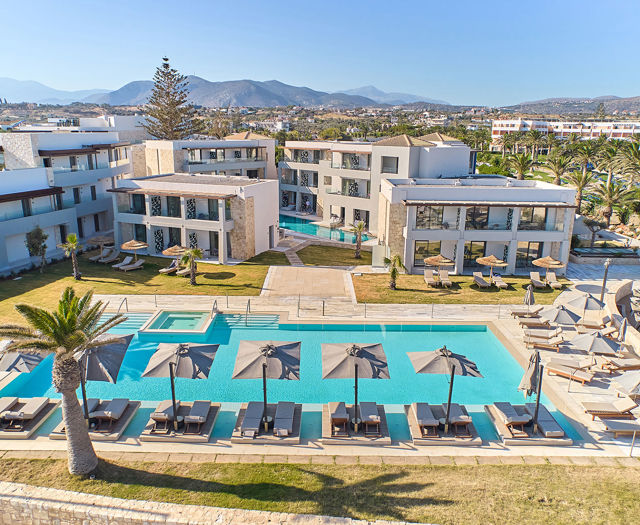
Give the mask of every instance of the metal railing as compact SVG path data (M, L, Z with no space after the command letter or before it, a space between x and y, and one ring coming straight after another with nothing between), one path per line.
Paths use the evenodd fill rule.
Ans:
M250 304L251 300L249 299L248 299L245 311L245 326L249 325L248 324L248 316L251 311L251 307Z
M212 305L212 307L210 315L210 319L213 319L214 316L217 311L217 299L215 299Z
M119 314L121 309L124 303L126 306L126 312L128 312L129 311L128 300L126 296L121 302L116 312L116 315Z

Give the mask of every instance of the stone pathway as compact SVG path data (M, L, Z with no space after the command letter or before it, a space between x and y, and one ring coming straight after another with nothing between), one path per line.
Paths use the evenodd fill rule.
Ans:
M566 276L570 279L575 281L592 280L602 281L604 273L604 269L603 265L593 265L569 264ZM617 265L615 263L609 266L608 279L612 280L631 279L640 279L640 265Z

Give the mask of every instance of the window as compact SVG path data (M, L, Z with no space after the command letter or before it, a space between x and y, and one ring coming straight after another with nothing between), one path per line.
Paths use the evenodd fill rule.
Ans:
M488 223L489 208L481 206L475 206L467 208L465 227L466 230L475 229L487 229Z
M486 251L486 243L483 241L466 241L464 247L464 267L477 267L478 265L476 259L485 255Z
M84 236L83 223L83 219L81 218L77 218L77 222L78 236L81 238L85 237Z
M96 186L92 185L90 188L91 196L91 200L95 201L97 199Z
M417 267L424 267L424 259L428 257L434 256L440 254L441 246L440 241L415 241L414 246L414 261L413 265Z
M208 216L209 220L211 220L215 221L219 220L219 207L218 200L212 199L208 199Z
M398 174L398 157L382 156L382 173L394 174Z
M52 167L52 159L50 158L45 158L44 157L43 162L44 167L48 168Z
M74 202L75 204L79 204L81 201L80 192L80 188L73 188L73 194Z
M95 232L99 232L100 230L100 225L99 216L98 214L94 214L93 216L94 224L94 230Z
M26 217L31 216L32 214L31 200L29 199L22 199L22 206L23 216Z
M430 229L440 229L444 227L446 223L442 223L444 206L418 206L416 209L416 218L415 229L419 230Z
M61 224L58 226L60 238L60 242L65 242L67 237L67 228L66 224Z
M171 227L167 230L169 230L169 240L168 247L175 246L179 246L181 243L181 229L179 228L173 228Z
M55 195L55 202L56 210L62 210L63 208L63 202L62 195L63 194L59 193Z
M516 267L523 268L532 267L532 261L540 257L542 253L543 242L529 242L525 241L523 242L518 242L516 254Z
M231 218L231 203L230 199L225 199L225 220L230 220Z
M327 186L331 186L332 182L332 177L330 176L324 176L324 185Z
M147 233L146 226L142 224L134 224L134 236L135 240L143 242L147 242Z
M241 159L241 150L234 150L234 159Z
M167 199L167 213L169 217L181 217L180 202L180 197L168 196Z
M141 194L131 194L132 204L132 212L138 214L145 214L145 196Z
M69 159L71 171L76 171L78 168L77 161L77 157L75 156L70 156Z
M524 230L545 230L547 211L547 209L543 207L529 207L527 208L521 208L519 225L519 229Z

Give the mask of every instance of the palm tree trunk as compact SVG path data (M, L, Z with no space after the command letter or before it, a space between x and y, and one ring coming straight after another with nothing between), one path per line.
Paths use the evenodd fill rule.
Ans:
M77 361L73 357L69 358L55 358L52 372L53 382L57 392L62 393L62 407L63 419L67 441L68 461L68 471L74 475L86 475L94 471L98 464L98 459L89 436L86 424L76 393L80 380L80 369Z
M576 200L575 200L577 208L578 209L576 211L579 216L581 213L582 193L581 189L580 191L579 189L576 194Z
M356 232L356 239L355 258L360 260L361 256L361 247L362 237L360 232Z
M613 173L613 171L614 170L610 169L608 171L607 183L607 187L611 185Z
M190 271L190 284L193 286L197 285L196 284L196 265L195 260L191 260Z
M76 250L72 251L71 252L72 266L73 272L73 276L75 280L81 280L81 276L78 265L77 255L75 251Z

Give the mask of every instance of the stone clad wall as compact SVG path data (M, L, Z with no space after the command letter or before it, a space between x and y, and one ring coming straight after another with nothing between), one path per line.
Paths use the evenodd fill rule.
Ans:
M389 252L391 256L395 255L399 255L403 258L403 262L406 266L408 262L404 260L405 246L405 239L403 235L403 229L406 224L406 207L401 203L396 204L392 204L389 206L388 229L388 238L386 243L389 248Z
M49 488L34 487L22 484L0 482L0 525L48 525L53 523L69 525L97 524L102 525L129 525L172 524L183 523L193 525L215 524L222 525L243 525L263 523L274 523L282 525L330 524L335 525L366 525L370 522L353 520L349 518L334 518L318 516L199 506L123 499L79 493Z
M255 255L255 236L254 213L254 206L253 197L243 199L235 197L231 199L231 216L234 222L234 226L230 233L231 243L231 257L234 259L245 260Z

